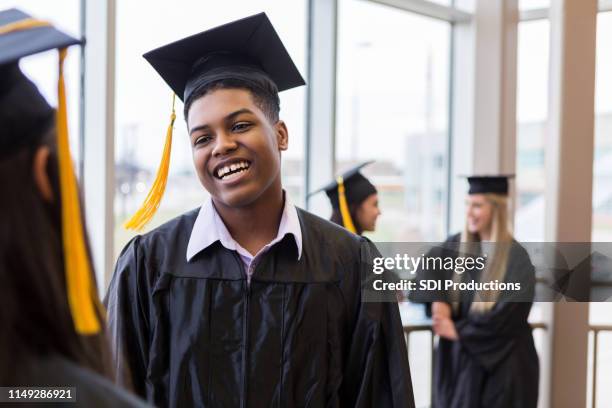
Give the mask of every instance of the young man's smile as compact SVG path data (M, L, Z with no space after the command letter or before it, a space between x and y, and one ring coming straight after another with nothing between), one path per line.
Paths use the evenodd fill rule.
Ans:
M213 175L222 181L226 182L230 182L241 179L245 172L249 171L251 165L249 161L244 159L237 158L233 159L229 159L217 165L213 173Z
M287 134L285 124L281 121L273 123L256 103L249 90L239 89L218 89L210 92L193 102L188 112L188 123L195 167L199 178L203 185L214 198L221 203L231 207L238 207L251 204L272 186L280 188L280 151L287 149Z

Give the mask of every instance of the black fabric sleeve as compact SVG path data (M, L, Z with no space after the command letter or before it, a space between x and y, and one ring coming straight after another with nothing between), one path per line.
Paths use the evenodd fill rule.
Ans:
M356 285L350 285L358 293L346 296L355 300L356 319L352 330L341 391L343 406L358 407L415 407L405 340L397 302L362 302L360 283ZM368 271L374 256L380 256L372 243L366 242L361 246L360 263L351 275L358 277L364 273L363 267Z
M115 365L117 382L121 385L131 388L140 396L146 397L146 379L149 343L149 334L147 314L148 307L146 281L144 277L144 268L139 246L139 237L135 237L124 249L119 258L108 290L104 300L108 315L108 326Z

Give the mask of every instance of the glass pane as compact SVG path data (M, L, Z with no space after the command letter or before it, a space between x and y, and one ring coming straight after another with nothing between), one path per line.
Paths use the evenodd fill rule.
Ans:
M306 42L307 12L306 1L282 2L271 0L234 0L217 3L212 7L198 0L186 0L178 7L170 2L134 0L117 3L116 118L116 154L115 249L117 254L133 234L124 230L121 225L138 207L148 191L160 160L171 108L171 91L154 70L142 57L143 53L159 46L217 25L263 11L267 13L301 73L306 77ZM171 160L171 170L164 199L156 216L147 229L148 230L186 211L200 206L207 194L196 177L191 158L191 150L182 113L183 106L178 103ZM281 93L281 118L287 123L290 133L290 148L283 155L284 186L296 204L302 204L302 168L304 137L305 87ZM145 8L147 18L141 18Z
M339 4L339 34L337 91L336 170L340 172L358 162L374 159L375 163L363 171L378 188L382 214L378 220L376 232L368 235L376 241L422 241L443 239L446 233L448 120L450 24L365 1L341 0Z
M539 9L546 8L550 7L550 1L552 0L519 0L519 9L522 10L526 10Z
M595 111L596 109L595 130L593 216L593 226L592 237L593 241L612 241L612 78L610 74L612 70L612 50L609 45L609 40L612 35L612 13L599 13L597 28L596 95Z
M37 18L47 20L63 31L77 38L81 37L81 23L80 16L81 0L61 0L50 2L35 0L0 0L0 9L16 8ZM69 47L68 56L65 62L65 80L67 93L69 126L71 150L75 164L79 163L80 99L80 76L81 72L80 55L81 51L78 46ZM37 86L43 95L52 106L57 107L58 52L54 50L23 58L20 63L21 69Z
M544 145L547 128L548 108L549 23L548 19L519 23L518 42L517 114L516 191L515 235L521 241L540 241L544 239L545 177L545 152Z
M609 45L612 34L612 13L607 12L598 14L597 31L595 105L595 140L593 174L593 200L592 241L597 242L612 240L612 101L612 79L609 74L612 70L612 50ZM593 349L594 342L590 343L589 358L597 360L597 372L595 378L597 388L596 403L598 407L608 405L612 398L612 389L605 386L612 381L612 337L610 331L602 331L598 337L598 349L596 354ZM591 302L589 309L589 320L591 325L612 325L612 303L606 302L599 303ZM592 386L593 377L589 376L589 391ZM594 397L589 395L590 400Z
M429 2L434 3L435 3L447 6L452 6L453 4L453 0L428 0Z

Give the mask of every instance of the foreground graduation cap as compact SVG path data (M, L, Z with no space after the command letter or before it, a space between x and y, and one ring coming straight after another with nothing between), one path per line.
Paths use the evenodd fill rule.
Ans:
M482 194L491 193L503 195L508 195L509 189L509 179L514 177L514 175L476 175L472 176L468 176L467 178L469 185L469 189L468 194Z
M35 19L18 9L9 9L0 12L0 160L6 159L19 151L29 147L36 147L55 122L57 133L57 142L62 210L62 233L68 300L77 334L97 334L100 330L97 307L101 305L94 299L95 293L89 257L85 243L77 186L70 154L67 122L66 99L63 76L63 62L66 55L66 47L82 42L56 29L48 22ZM19 60L24 57L53 49L59 49L58 112L52 109L33 83L19 69Z
M265 13L260 13L255 15L231 22L185 38L158 48L144 54L144 58L148 61L181 100L187 103L194 93L215 82L230 79L253 84L258 88L257 78L263 77L271 81L277 88L275 93L306 84ZM129 229L139 230L150 221L159 205L165 189L169 165L172 135L172 127L176 116L173 108L162 159L157 176L150 191L139 211L123 225Z
M80 41L61 32L43 22L39 22L36 27L17 29L19 24L25 21L31 21L30 16L16 9L0 11L0 123L2 127L0 134L0 158L5 157L22 148L38 142L53 123L55 113L33 83L19 70L19 60L24 57L49 50L66 47L80 43Z
M372 161L366 161L355 166L345 172L335 180L324 187L313 192L309 196L313 195L324 190L330 201L333 209L341 212L344 227L355 233L356 229L353 221L350 215L349 206L359 204L371 195L378 193L375 187L360 171L362 168L374 162Z

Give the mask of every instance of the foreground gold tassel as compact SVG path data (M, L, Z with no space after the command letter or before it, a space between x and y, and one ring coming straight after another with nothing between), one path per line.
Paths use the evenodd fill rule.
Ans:
M25 19L6 24L0 27L0 35L1 35L17 31L26 30L39 27L48 27L53 26L49 22L42 20L35 19L31 18L27 18Z
M57 116L57 138L62 210L62 232L68 299L76 331L80 334L86 335L97 334L100 330L100 324L96 311L94 299L97 295L92 280L92 272L88 252L86 247L77 185L69 148L66 95L63 74L63 66L67 51L66 49L60 49L59 55L58 105Z
M101 305L93 284L91 266L88 252L85 243L84 232L77 186L69 146L66 97L63 73L63 65L67 50L61 48L59 55L58 104L56 123L57 129L57 142L62 211L62 237L68 301L75 328L78 334L87 335L96 334L101 330L96 308L102 317L105 309ZM32 18L28 18L1 26L0 35L23 30L52 26L49 22Z
M155 180L149 192L140 208L128 221L124 223L124 228L139 231L152 219L159 206L166 187L169 169L173 131L173 126L176 118L175 109L175 95L173 94L171 119L167 130L166 139L161 162L159 166Z
M355 227L351 217L350 212L345 193L345 188L342 175L337 178L338 189L339 205L341 214L343 222L344 227L353 233L357 233L356 227Z

